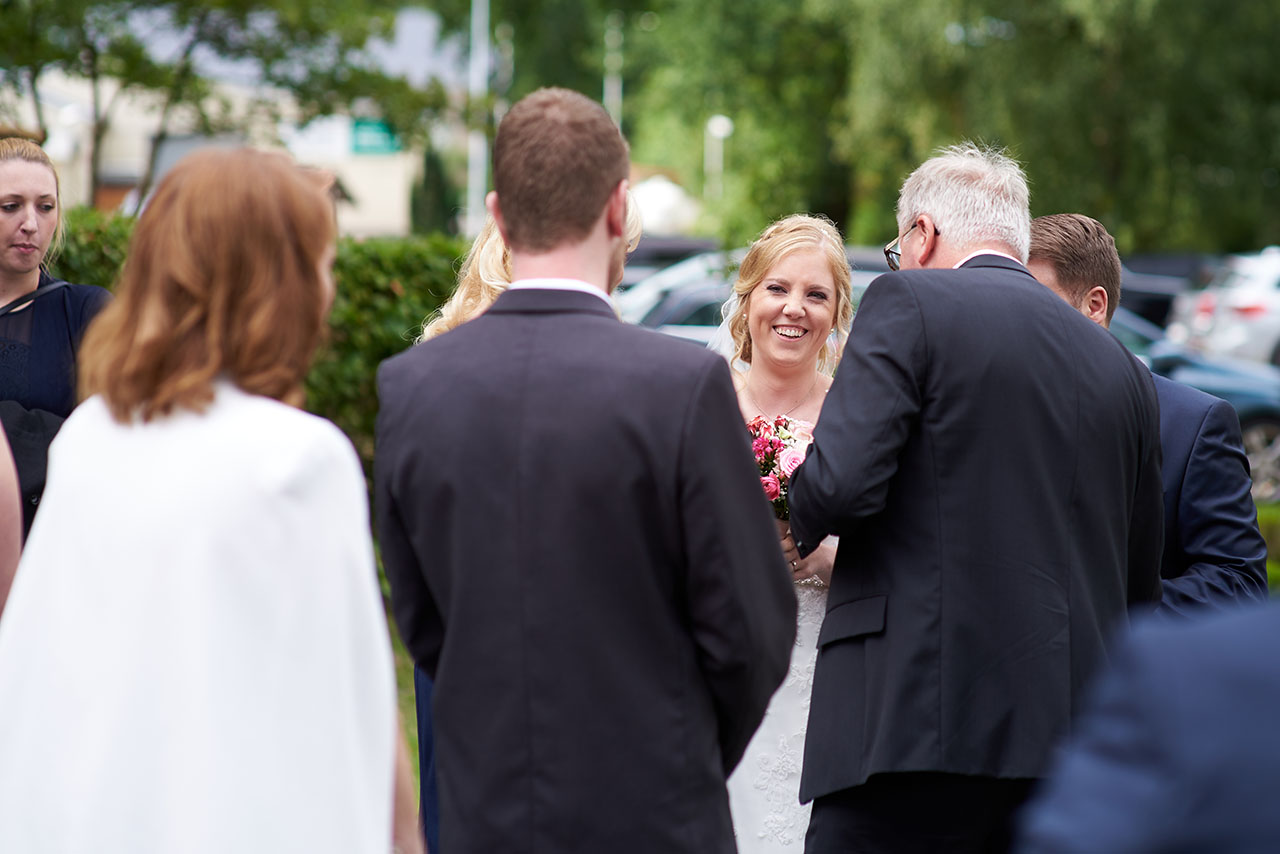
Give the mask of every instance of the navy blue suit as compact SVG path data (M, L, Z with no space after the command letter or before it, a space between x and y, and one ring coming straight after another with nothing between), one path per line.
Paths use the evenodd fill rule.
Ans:
M1079 720L1076 735L1052 777L1026 813L1020 851L1029 854L1160 852L1274 852L1280 844L1280 812L1274 808L1275 791L1280 790L1280 739L1275 710L1280 704L1280 670L1272 658L1280 643L1280 605L1246 607L1195 622L1151 622L1135 630Z
M1165 517L1165 542L1161 568L1162 590L1159 612L1186 615L1208 607L1230 607L1247 600L1264 600L1267 595L1266 567L1267 548L1257 526L1248 465L1237 416L1225 401L1155 374L1155 387L1159 404Z

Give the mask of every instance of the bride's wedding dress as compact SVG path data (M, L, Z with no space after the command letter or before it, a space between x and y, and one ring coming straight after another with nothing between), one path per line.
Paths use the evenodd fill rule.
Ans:
M738 848L741 854L764 854L768 852L802 852L809 820L810 805L800 805L798 796L811 691L816 663L818 634L825 614L827 589L814 579L796 583L797 607L797 633L787 677L770 702L764 720L727 784Z

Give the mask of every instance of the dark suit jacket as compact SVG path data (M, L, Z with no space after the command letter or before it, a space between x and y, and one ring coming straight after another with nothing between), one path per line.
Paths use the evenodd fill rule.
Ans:
M376 474L377 518L395 617L409 651L435 680L433 703L442 849L450 854L509 852L729 852L734 846L725 784L787 668L795 630L795 597L725 363L711 352L618 321L604 302L587 293L509 290L480 318L390 360L381 367Z
M1159 403L1165 516L1165 540L1161 569L1163 593L1159 611L1184 615L1202 613L1205 606L1220 608L1267 599L1266 544L1258 530L1249 469L1236 413L1225 401L1155 374L1154 379Z
M1280 789L1280 739L1277 735L1276 709L1280 707L1280 672L1273 655L1280 646L1280 609L1275 604L1240 608L1193 622L1152 622L1136 629L1081 716L1076 734L1037 800L1028 808L1020 851L1030 854L1172 852L1212 854L1271 854L1280 842L1280 812L1275 807L1275 792Z
M791 530L807 545L832 532L841 535L817 660L801 787L802 801L860 784L875 772L924 771L1025 778L1041 775L1053 742L1065 732L1074 703L1131 603L1158 599L1162 520L1158 418L1151 374L1118 342L1034 280L1021 264L986 254L955 270L922 270L882 275L864 297L810 449L791 486Z

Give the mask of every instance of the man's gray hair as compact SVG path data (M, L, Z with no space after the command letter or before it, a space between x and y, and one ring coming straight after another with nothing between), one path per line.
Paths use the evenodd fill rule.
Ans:
M941 237L957 249L973 249L995 242L1008 246L1025 265L1028 258L1030 239L1029 192L1023 168L1000 149L980 147L970 141L943 148L914 171L903 184L898 201L897 216L899 234L903 233L919 215L926 214L932 218Z

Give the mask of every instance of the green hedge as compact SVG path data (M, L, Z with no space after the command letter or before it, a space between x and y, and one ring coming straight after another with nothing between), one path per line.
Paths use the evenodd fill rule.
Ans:
M377 410L376 369L383 360L409 347L420 331L423 320L452 292L456 279L455 266L468 248L465 241L439 235L422 238L340 241L335 267L337 293L330 317L330 338L318 355L307 381L308 409L334 421L350 436L369 472L372 460L374 424Z
M1274 595L1280 593L1280 504L1273 503L1257 505L1259 527L1268 548L1268 561L1267 565L1269 585Z
M454 287L457 266L468 245L460 239L438 235L403 239L339 240L334 272L337 291L330 319L330 333L306 381L308 409L335 422L351 439L367 469L371 470L374 424L377 410L376 369L381 361L407 348L416 336L425 317L434 312ZM112 287L123 262L134 220L82 208L68 211L64 248L51 266L53 274L68 281Z

